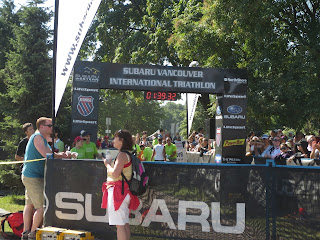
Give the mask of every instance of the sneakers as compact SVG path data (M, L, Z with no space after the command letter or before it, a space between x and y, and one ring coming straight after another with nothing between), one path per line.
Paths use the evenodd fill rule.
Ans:
M28 240L28 234L31 232L28 230L26 231L25 231L22 233L21 240Z
M34 232L30 232L28 235L28 238L26 239L31 240L36 240L36 231L32 231Z

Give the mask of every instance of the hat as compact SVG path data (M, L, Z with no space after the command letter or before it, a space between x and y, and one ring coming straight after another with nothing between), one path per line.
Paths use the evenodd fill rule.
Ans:
M269 135L265 134L263 134L262 137L262 139L268 139L269 137Z
M300 140L297 144L298 146L301 145L305 150L307 148L308 144L308 142L304 140Z
M105 136L104 139L109 139L109 137L107 136Z
M74 142L75 144L78 140L79 141L84 139L80 136L76 136L78 137L75 137Z
M82 137L86 136L91 135L90 133L84 130L83 130L80 132Z

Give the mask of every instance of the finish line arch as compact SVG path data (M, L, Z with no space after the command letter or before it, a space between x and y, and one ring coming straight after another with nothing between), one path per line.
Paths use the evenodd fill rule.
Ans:
M81 61L77 61L74 67L72 105L72 125L71 140L78 136L80 131L84 129L92 133L92 139L95 140L97 136L98 124L99 94L99 89L137 90L138 91L157 91L185 93L208 93L217 95L217 106L215 119L216 123L216 150L215 159L220 160L224 163L241 163L245 155L246 123L247 101L247 74L244 70L189 67L179 67L147 65L108 63Z

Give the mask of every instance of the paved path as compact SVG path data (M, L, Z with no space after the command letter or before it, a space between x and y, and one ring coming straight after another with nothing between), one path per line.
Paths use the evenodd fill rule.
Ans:
M11 213L5 210L0 208L0 217L8 213Z

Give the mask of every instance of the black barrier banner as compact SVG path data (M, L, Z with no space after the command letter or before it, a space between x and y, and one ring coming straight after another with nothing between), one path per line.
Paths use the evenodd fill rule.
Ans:
M139 239L270 239L318 239L320 232L320 183L319 168L300 169L284 168L279 169L266 166L219 165L164 163L151 163L144 164L150 177L150 185L147 192L140 199L141 203L138 209L130 214L131 231L133 236L140 236ZM97 237L103 239L116 239L115 227L108 225L107 211L100 208L102 195L101 188L106 176L106 171L102 161L78 160L60 160L54 159L47 162L45 182L46 205L45 212L45 226L52 226L86 230L95 232Z

